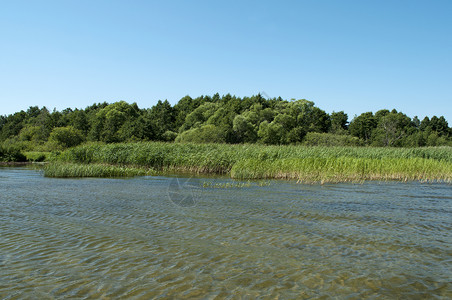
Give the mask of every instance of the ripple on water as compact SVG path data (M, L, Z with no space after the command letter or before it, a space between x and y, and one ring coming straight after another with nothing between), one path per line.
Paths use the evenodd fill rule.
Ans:
M0 199L0 298L10 299L21 298L205 298L218 299L243 297L294 299L330 297L349 298L432 298L447 299L452 297L452 242L450 232L452 226L451 193L451 185L408 183L375 183L308 186L282 181L273 182L271 186L228 189L200 189L196 191L196 206L180 208L168 199L168 187L173 179L162 177L149 177L130 179L51 179L27 169L0 168L2 195Z

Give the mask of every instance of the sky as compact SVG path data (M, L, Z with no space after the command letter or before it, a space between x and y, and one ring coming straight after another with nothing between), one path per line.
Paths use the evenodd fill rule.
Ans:
M411 116L445 116L451 127L452 121L452 1L385 0L373 1L351 0L247 1L159 1L69 0L47 1L0 0L0 115L6 115L35 106L61 110L68 108L84 108L94 103L124 100L130 103L136 102L140 108L148 108L165 99L173 104L186 95L197 96L229 93L241 97L260 93L268 97L310 100L326 112L345 111L351 120L354 115L381 109L395 109Z

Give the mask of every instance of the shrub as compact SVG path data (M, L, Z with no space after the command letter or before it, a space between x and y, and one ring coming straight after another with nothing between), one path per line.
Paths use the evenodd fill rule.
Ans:
M71 126L61 127L54 128L50 134L49 141L50 144L54 144L56 148L67 148L76 146L82 143L84 139L84 137L81 131Z
M201 127L191 129L186 131L182 133L176 138L176 142L189 143L224 143L225 141L226 135L225 131L221 128L214 125L208 124L210 125L205 125Z
M303 141L303 145L310 146L361 146L364 144L363 141L356 137L351 136L347 135L340 135L328 133L322 133L310 132L306 134L306 135Z
M0 161L5 162L24 162L26 161L26 157L20 151L16 149L6 149L2 147L0 147Z

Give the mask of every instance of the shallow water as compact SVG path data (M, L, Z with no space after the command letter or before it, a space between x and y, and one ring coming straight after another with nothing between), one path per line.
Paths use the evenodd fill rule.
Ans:
M272 181L269 186L248 186L237 188L202 188L202 182L231 183L229 179L195 179L168 177L141 177L130 179L45 179L39 172L23 168L0 168L0 298L17 299L79 298L84 299L149 298L252 299L307 299L311 298L384 299L452 299L452 186L447 184L385 183L305 185L284 181Z

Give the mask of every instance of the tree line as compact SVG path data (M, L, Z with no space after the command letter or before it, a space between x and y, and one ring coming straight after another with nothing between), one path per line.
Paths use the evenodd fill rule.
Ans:
M47 151L60 150L86 142L103 142L108 143L142 141L154 141L208 143L256 143L280 145L285 144L356 146L414 147L452 145L452 130L443 116L426 117L421 120L416 116L412 119L400 111L383 109L376 112L366 112L350 120L347 114L343 111L328 113L315 106L314 102L303 99L299 100L284 100L280 97L268 99L259 94L254 96L240 98L229 94L221 96L218 93L212 96L202 96L195 98L186 95L173 106L167 101L160 101L150 108L139 108L137 104L121 101L110 104L106 103L97 103L82 109L49 110L45 107L34 106L22 111L0 117L0 142L3 149L14 149L22 151Z

